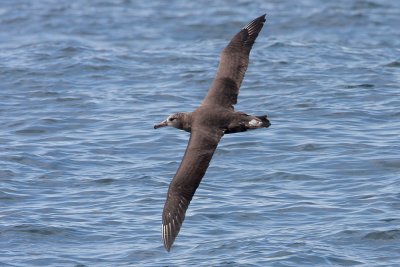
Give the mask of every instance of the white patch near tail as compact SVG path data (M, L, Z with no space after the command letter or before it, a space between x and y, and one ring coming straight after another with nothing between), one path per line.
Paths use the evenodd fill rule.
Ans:
M257 127L262 125L262 122L255 119L253 119L249 121L249 126L253 127Z

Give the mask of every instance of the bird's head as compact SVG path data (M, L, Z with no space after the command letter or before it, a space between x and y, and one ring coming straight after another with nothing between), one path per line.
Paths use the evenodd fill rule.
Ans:
M167 119L159 123L154 125L154 129L160 128L161 127L170 126L174 127L178 129L183 129L184 127L184 113L175 113L167 117Z

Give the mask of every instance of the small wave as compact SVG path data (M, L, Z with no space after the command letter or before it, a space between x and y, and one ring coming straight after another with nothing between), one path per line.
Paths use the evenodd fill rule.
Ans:
M397 60L393 61L385 65L387 67L396 67L396 68L400 67L400 60Z
M399 220L398 218L388 218L380 220L387 223L394 222L395 222Z
M94 180L94 183L101 184L110 184L118 180L111 178L102 178L100 179Z
M12 178L16 176L17 174L14 172L10 170L0 170L0 177L2 180L3 182L5 178Z
M379 160L375 160L375 164L376 163L381 166L385 168L392 169L399 169L400 167L400 159L377 159Z
M18 200L19 197L16 196L16 194L12 194L7 192L0 191L0 200L3 201L13 201Z
M348 259L336 257L328 257L327 259L335 265L346 266L351 266L363 264L364 263L359 261Z
M50 91L46 91L41 90L37 91L34 91L30 93L30 96L33 97L47 98L48 97L56 97L60 95L58 92Z
M364 83L362 84L347 85L343 86L347 89L359 88L363 88L367 89L369 88L373 88L376 86L373 84Z
M400 237L400 230L396 229L392 230L382 231L374 231L367 234L363 237L364 239L379 240L390 240L399 239Z
M32 135L43 134L47 132L47 130L42 128L33 127L29 127L21 130L16 131L17 134L26 135Z
M317 144L309 143L305 144L302 144L295 147L296 150L301 151L309 151L307 152L313 151L317 151L323 149L323 147Z
M41 225L25 224L19 224L21 225L17 225L10 227L9 227L2 231L2 235L4 233L12 232L17 233L25 233L33 235L40 235L44 236L57 235L65 233L71 231L71 229L58 227Z
M267 47L273 48L290 47L305 47L309 46L308 44L304 43L291 41L289 42L276 41L274 42Z
M317 178L315 177L310 175L294 173L284 172L274 172L276 173L269 175L276 178L274 179L281 180L283 179L288 180L314 180Z

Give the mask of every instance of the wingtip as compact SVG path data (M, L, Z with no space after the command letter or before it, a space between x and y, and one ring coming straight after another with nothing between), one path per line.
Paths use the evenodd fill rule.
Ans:
M171 230L171 226L170 224L166 225L163 222L162 226L162 230L163 238L164 247L168 253L171 249L175 239L172 235Z
M267 14L265 12L264 14L254 20L254 21L261 20L262 24L263 23L267 20L266 19Z
M254 19L253 21L257 21L260 20L264 22L265 22L267 14L268 13L264 13L264 14Z
M169 253L171 249L171 246L169 246L166 244L164 244L164 246L165 250Z
M265 23L266 21L266 16L267 14L266 13L261 16L260 15L260 19L262 20L262 23Z
M266 15L267 15L266 13L254 19L244 27L242 29L250 30L250 31L254 30L258 28L257 32L261 29L266 21Z
M259 33L263 27L266 20L266 13L256 18L249 23L244 27L241 29L247 32L246 40L245 40L244 44L251 49L251 48L255 41Z

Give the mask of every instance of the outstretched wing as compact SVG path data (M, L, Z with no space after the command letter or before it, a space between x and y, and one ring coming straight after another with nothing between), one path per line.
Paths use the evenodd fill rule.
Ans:
M249 53L254 43L266 20L265 18L266 14L265 14L252 21L247 25L238 33L236 34L228 45L223 51L220 57L220 63L215 77L203 102L204 105L209 104L215 104L230 108L237 103L237 98L241 84L248 66L249 60Z
M169 252L175 239L178 234L185 217L186 210L209 165L211 159L220 139L223 135L222 131L212 130L192 129L190 139L184 156L175 176L170 184L162 216L162 232L165 248Z

